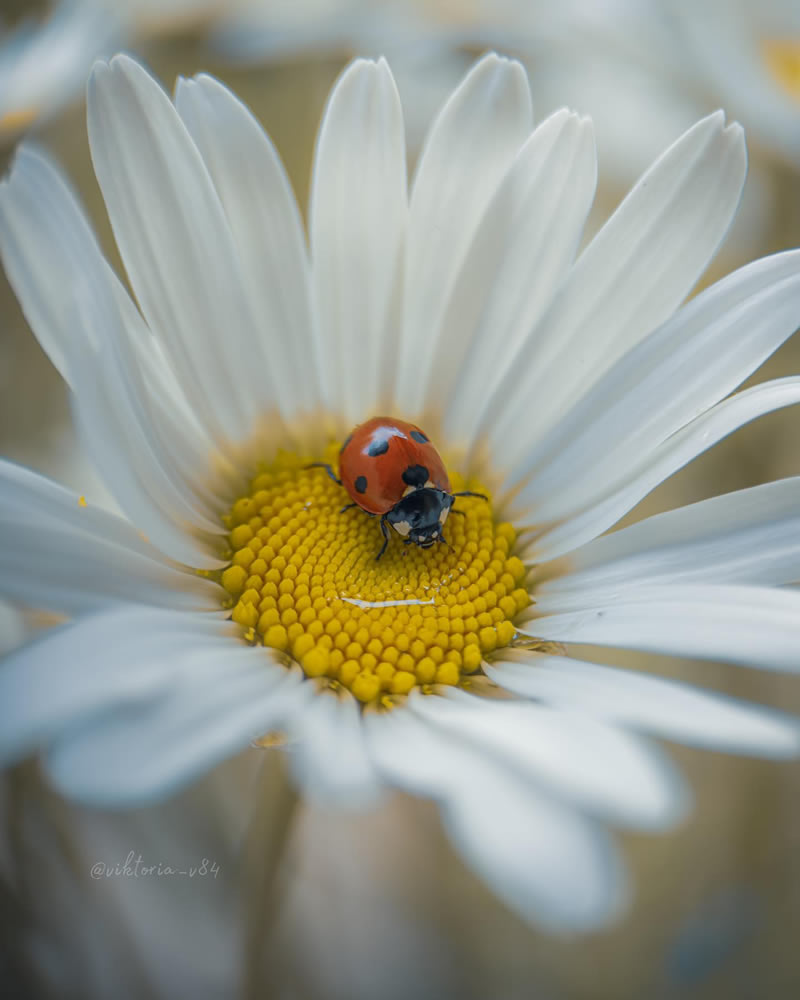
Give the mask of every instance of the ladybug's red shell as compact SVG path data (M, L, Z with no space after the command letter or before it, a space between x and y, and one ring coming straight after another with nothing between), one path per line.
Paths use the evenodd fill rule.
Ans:
M371 514L386 514L412 489L429 486L450 494L451 489L444 463L424 432L414 424L388 417L374 417L354 429L342 447L339 460L339 474L347 493L358 506Z

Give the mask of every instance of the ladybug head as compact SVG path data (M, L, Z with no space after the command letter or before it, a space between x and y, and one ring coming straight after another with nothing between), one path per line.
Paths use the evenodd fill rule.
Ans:
M412 490L387 513L386 519L407 542L416 544L423 548L429 548L442 538L442 529L453 502L453 496L436 488L425 487Z

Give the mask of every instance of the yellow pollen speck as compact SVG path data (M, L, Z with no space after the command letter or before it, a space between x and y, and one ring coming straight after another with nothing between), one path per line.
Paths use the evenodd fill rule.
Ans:
M85 496L81 495L78 500L78 502L79 506L83 508L87 507L87 502Z
M361 703L390 703L417 687L465 684L488 654L511 643L515 635L514 617L531 602L524 584L527 569L513 551L517 535L511 523L495 523L490 504L478 498L458 497L454 508L465 515L448 517L444 532L448 544L424 550L404 542L393 530L384 557L375 560L382 543L378 522L356 507L340 512L350 497L319 468L305 468L309 460L282 453L271 463L260 466L247 494L238 498L222 520L228 530L230 565L216 575L228 597L223 602L247 639L289 654L308 676L348 688ZM452 489L487 493L483 484L451 475ZM332 444L321 459L336 466L338 447Z

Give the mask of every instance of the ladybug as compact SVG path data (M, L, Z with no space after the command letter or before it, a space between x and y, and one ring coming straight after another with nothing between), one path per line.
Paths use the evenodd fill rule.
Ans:
M457 496L472 496L487 500L483 494L466 491L453 494L443 461L425 433L416 425L390 417L374 417L355 428L344 442L339 454L339 478L328 463L314 463L307 467L324 467L332 479L344 487L351 500L341 512L356 506L370 516L379 516L384 542L375 559L381 559L390 538L387 525L391 525L407 544L413 543L427 549L437 542L446 542L441 530Z

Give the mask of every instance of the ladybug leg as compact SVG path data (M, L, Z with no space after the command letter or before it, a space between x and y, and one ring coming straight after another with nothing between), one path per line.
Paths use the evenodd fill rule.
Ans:
M340 509L340 513L343 513L349 509L353 508L358 506L358 504L354 502L352 502L347 504Z
M318 467L324 468L331 479L338 485L342 486L342 481L335 474L332 468L328 463L316 462L303 467L307 469Z
M465 512L452 506L449 511L450 514L456 514L462 516L466 516Z
M386 522L387 514L381 516L380 525L384 540L382 546L376 557L376 561L379 560L387 548L389 540L389 530Z

